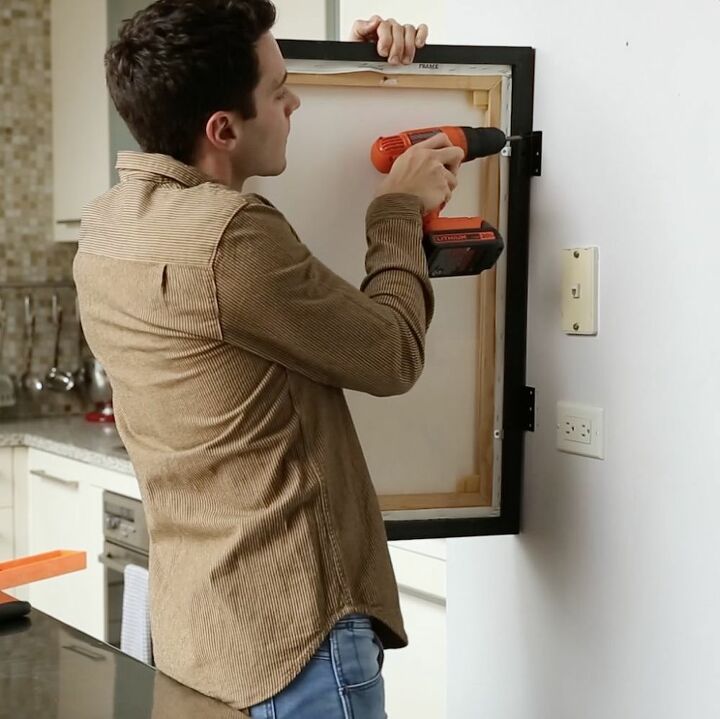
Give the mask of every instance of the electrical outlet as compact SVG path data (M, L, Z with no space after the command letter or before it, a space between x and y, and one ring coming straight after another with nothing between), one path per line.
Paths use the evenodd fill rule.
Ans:
M558 402L556 427L557 433L557 447L560 451L603 459L604 455L604 410L600 408L563 402Z
M561 428L565 440L587 444L591 444L591 422L579 417L565 416Z

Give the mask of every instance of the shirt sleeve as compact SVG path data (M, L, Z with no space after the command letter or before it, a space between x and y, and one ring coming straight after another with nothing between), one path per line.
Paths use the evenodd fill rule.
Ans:
M358 290L314 257L279 211L255 197L232 218L219 244L214 263L220 325L224 341L282 365L319 383L356 390L380 396L400 394L412 388L423 368L425 334L433 312L433 295L422 245L422 202L412 195L392 194L374 199L366 214L367 243L366 276Z

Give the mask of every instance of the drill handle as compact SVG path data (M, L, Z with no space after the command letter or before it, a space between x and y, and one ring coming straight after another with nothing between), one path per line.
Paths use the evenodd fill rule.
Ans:
M446 203L442 203L439 207L423 215L423 224L425 228L432 225L439 219L441 211L444 209Z

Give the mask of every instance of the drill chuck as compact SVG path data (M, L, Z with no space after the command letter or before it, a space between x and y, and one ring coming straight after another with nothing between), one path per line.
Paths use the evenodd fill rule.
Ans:
M490 127L484 127L474 128L464 126L460 128L464 133L467 143L467 150L465 162L484 157L495 155L501 152L507 143L508 139L504 132L498 128Z

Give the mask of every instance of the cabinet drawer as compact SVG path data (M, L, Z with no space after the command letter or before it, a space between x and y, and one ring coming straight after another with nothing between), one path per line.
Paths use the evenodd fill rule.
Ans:
M13 532L14 528L13 521L13 510L10 508L0 509L0 562L9 560L14 558L14 547Z
M78 460L35 449L30 449L28 457L28 468L31 479L34 473L47 481L52 481L49 477L68 483L78 483L82 486L90 485L140 500L138 483L135 476L85 463Z
M72 485L77 485L82 477L84 465L74 460L38 450L31 449L28 458L28 471L30 476L47 481Z

